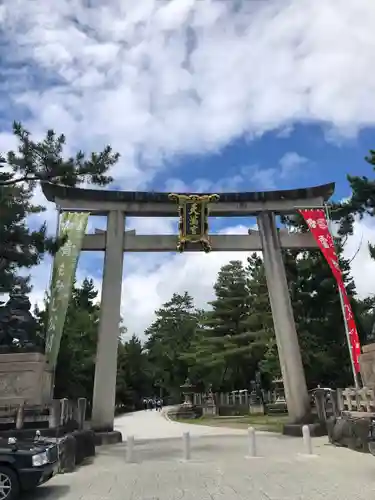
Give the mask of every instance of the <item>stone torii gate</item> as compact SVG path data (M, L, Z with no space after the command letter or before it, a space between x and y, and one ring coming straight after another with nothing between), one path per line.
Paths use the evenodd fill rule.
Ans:
M43 184L43 191L48 201L54 202L63 211L88 211L93 215L107 216L107 230L84 236L82 251L105 251L101 303L101 311L95 373L92 418L92 427L97 431L113 431L115 400L116 374L123 263L123 252L172 252L176 250L178 235L136 235L134 231L125 231L125 217L172 217L178 215L177 206L170 199L168 193L115 191L72 188L48 184ZM289 233L276 227L275 216L297 213L298 208L321 207L334 192L334 183L302 189L262 192L219 193L219 201L210 205L210 215L215 217L256 216L259 231L253 231L248 235L210 235L210 243L213 251L262 251L284 386L289 415L292 423L302 422L309 414L310 405L292 308L282 256L281 249L314 249L318 247L310 233ZM200 250L199 245L189 250Z

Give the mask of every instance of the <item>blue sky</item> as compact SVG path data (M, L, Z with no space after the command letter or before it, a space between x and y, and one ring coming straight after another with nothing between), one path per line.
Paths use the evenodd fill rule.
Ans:
M242 138L234 141L214 155L204 155L183 157L171 163L171 168L157 176L153 184L153 189L164 190L170 182L171 172L188 185L192 186L204 176L212 183L219 183L225 178L234 180L237 176L241 176L243 181L239 182L234 190L247 191L297 188L333 182L337 183L334 198L340 198L350 195L350 189L345 175L372 175L374 169L363 159L374 146L375 128L367 128L359 132L357 137L350 139L327 140L324 130L319 125L297 125L285 137L276 131L270 132L261 137L250 142ZM283 171L282 159L294 155L288 170ZM228 188L234 187L228 181ZM249 171L243 173L244 169Z
M224 2L215 0L98 0L94 3L78 0L40 0L36 2L4 0L0 7L2 57L0 87L0 150L5 151L15 146L9 129L12 119L21 119L35 137L42 137L49 127L67 135L67 155L79 148L89 152L110 144L121 153L120 161L113 170L116 188L169 191L246 191L295 188L336 181L335 199L351 195L345 174L373 176L372 168L363 160L370 148L375 148L375 73L371 71L375 42L375 4L370 0L326 0L322 2L294 0L228 0ZM186 255L124 255L122 314L129 329L141 335L153 317L153 311L169 298L174 291L189 290L200 307L212 298L212 286L221 265L234 258L245 261L247 256L239 253ZM349 258L363 244L351 267L361 296L373 293L371 282L375 284L375 269L367 254L366 242L375 240L375 231L371 221L357 222L354 236L347 241L346 251ZM136 229L139 234L170 234L176 231L176 220L156 219L130 219L126 227ZM78 279L91 275L99 289L103 255L83 254L79 262ZM255 221L242 219L212 220L211 232L245 233ZM48 284L51 261L47 259L33 273L33 300L39 303ZM46 220L50 231L54 232L56 217L53 205L47 204L47 212L30 224ZM104 220L91 219L89 228L103 227ZM36 191L35 201L45 203L41 192Z

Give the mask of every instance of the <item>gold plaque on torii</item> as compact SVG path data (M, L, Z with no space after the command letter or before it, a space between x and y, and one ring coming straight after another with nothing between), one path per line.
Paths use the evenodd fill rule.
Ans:
M212 248L209 240L208 231L208 219L209 211L208 204L214 202L218 202L220 198L218 194L206 195L185 195L172 193L168 196L171 201L178 201L179 209L179 235L177 249L180 253L184 251L187 243L200 243L204 252L209 253Z

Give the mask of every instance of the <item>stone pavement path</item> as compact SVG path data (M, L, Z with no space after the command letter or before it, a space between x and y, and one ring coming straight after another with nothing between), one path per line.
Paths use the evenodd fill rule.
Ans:
M115 429L121 432L125 441L127 435L132 435L136 438L143 439L160 439L177 437L181 437L184 432L189 431L192 436L230 435L245 435L247 430L219 427L200 426L202 425L180 423L168 420L164 413L158 412L154 410L147 410L123 415L117 418L115 422Z
M207 427L169 422L155 412L140 412L132 415L119 417L116 421L116 427L126 434L135 435L135 463L125 463L126 443L100 448L93 464L81 467L75 473L57 476L29 498L35 500L218 500L372 500L375 496L375 457L327 445L327 438L317 438L313 440L315 457L303 456L302 439L262 433L257 436L259 458L245 459L247 449L246 432L232 429L215 429ZM190 462L182 462L182 445L181 434L187 429L191 432L192 457Z

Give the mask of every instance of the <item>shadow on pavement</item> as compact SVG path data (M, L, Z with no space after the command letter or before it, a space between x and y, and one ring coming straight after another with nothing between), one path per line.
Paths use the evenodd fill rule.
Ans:
M34 491L26 492L22 497L23 500L57 500L66 496L69 492L71 488L67 485L53 485L45 484L35 489Z

